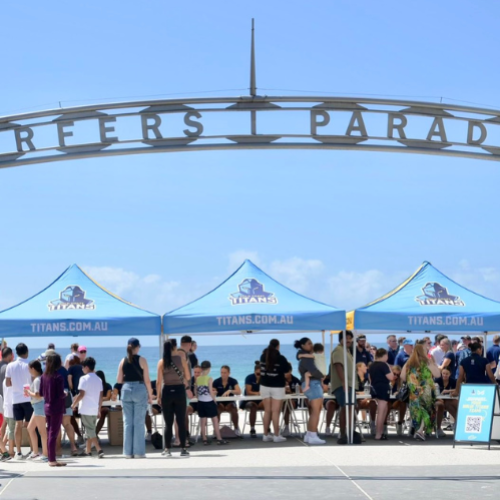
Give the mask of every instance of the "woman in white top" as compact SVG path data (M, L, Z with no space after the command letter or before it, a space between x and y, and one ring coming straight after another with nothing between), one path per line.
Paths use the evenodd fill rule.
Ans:
M29 434L32 447L32 451L28 458L30 460L48 462L47 433L46 421L44 407L44 398L40 396L40 378L43 373L42 367L40 361L34 360L29 363L29 370L33 380L30 388L25 391L27 395L31 397L31 403L33 407L33 415L29 422L27 430ZM39 455L38 440L36 432L37 427L40 434L42 443L42 455Z

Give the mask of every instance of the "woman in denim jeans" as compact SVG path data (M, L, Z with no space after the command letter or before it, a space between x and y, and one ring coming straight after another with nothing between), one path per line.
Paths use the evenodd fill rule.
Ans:
M123 406L124 434L123 452L126 458L145 458L145 419L148 403L152 403L152 393L148 365L146 359L138 355L141 346L139 340L134 337L128 340L127 355L121 362L119 366L117 380L118 384L123 384L121 391L121 398Z
M325 444L327 441L320 439L317 433L320 416L323 405L323 390L322 381L325 375L317 368L314 361L313 344L309 338L302 338L294 343L295 348L298 349L297 358L299 361L299 370L301 377L302 386L305 395L308 399L309 413L310 414L307 426L307 432L304 438L304 442L316 445ZM306 388L305 373L309 373L310 380L308 389L304 390Z

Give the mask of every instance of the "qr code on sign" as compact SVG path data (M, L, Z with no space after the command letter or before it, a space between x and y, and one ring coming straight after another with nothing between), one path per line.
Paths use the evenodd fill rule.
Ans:
M468 416L466 418L466 424L465 431L471 433L480 433L481 431L482 421L482 417Z

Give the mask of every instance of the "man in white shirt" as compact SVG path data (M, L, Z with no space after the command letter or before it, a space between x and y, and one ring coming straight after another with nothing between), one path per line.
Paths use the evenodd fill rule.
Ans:
M429 353L434 359L437 365L440 366L443 362L446 352L440 347L441 340L448 338L444 335L439 334L435 336L436 347L432 348Z
M28 348L24 343L19 343L16 347L16 351L18 359L8 364L6 371L6 386L12 388L12 392L13 414L16 421L15 432L15 436L16 452L15 459L19 460L23 458L21 450L22 436L22 431L23 425L26 427L31 418L33 411L30 397L25 395L24 386L30 386L32 382L32 378L29 370L28 357L29 353Z
M9 448L9 459L14 457L15 433L15 421L13 413L12 396L12 387L6 387L6 382L4 379L3 384L4 408L4 416L5 418L4 423L7 428ZM7 456L1 461L8 461ZM4 428L2 425L2 431Z
M79 357L78 351L79 345L78 343L73 343L71 346L71 353L66 356L64 366L67 369L65 370L69 369L69 364L71 360L75 357Z
M103 385L101 380L94 372L96 363L94 358L88 357L83 362L83 371L85 375L80 378L78 388L79 392L72 405L73 411L79 404L79 410L86 433L87 438L86 445L86 451L82 452L79 456L91 456L92 445L94 445L98 453L98 458L103 458L104 454L100 446L97 438L96 429L97 420L100 415L100 410L102 405L103 393Z

